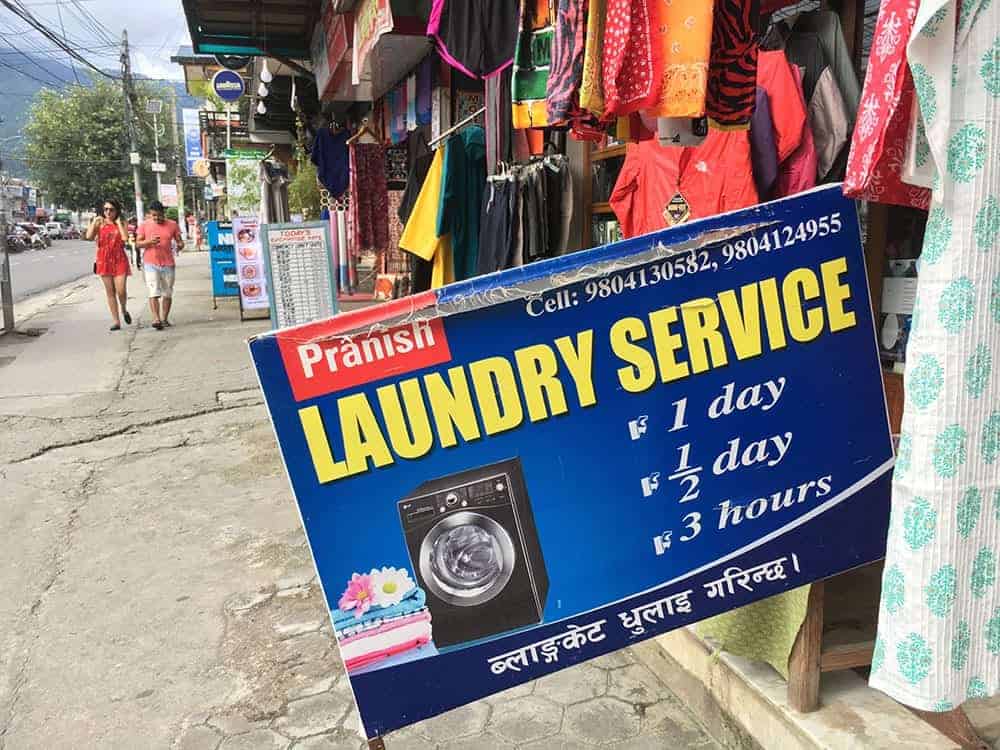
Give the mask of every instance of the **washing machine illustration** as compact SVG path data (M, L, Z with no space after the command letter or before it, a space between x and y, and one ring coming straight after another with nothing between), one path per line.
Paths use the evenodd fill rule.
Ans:
M434 643L439 648L485 638L542 621L549 582L519 458L514 458L426 482L397 504L416 582L424 589L434 628Z

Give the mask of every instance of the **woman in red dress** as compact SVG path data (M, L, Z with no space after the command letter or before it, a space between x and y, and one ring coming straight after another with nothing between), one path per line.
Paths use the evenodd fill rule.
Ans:
M105 288L108 305L113 321L110 331L121 330L121 316L127 325L133 322L126 308L127 302L126 280L130 272L130 262L125 250L127 232L121 217L121 206L116 200L106 200L103 204L101 216L95 218L86 229L86 240L96 239L97 247L95 267L95 273L100 276Z

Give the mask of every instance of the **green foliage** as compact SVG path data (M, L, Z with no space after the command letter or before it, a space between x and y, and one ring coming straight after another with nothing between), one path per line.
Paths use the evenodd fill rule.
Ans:
M289 207L291 213L301 213L308 220L315 220L319 218L321 213L320 196L315 167L305 154L300 153L298 160L298 169L288 187Z
M175 207L167 207L164 212L166 218L174 221L178 221L178 209Z
M76 210L91 209L105 199L115 198L121 201L129 214L133 191L131 167L128 162L129 140L124 117L124 99L120 83L96 78L87 85L75 85L58 92L47 88L39 91L31 105L23 131L25 136L25 151L31 176L54 203ZM136 123L140 149L144 162L151 160L153 135L144 104L151 95L169 102L166 93L143 82L137 82L137 108L140 118ZM155 195L154 177L147 168L142 171L142 189L147 201ZM166 129L165 138L161 138L161 155L170 153L170 128ZM172 179L170 169L163 179Z

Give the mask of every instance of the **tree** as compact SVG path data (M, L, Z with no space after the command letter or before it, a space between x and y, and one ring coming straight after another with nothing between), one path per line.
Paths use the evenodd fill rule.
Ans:
M61 91L41 90L33 101L24 130L27 161L31 175L52 202L77 210L93 209L105 199L116 198L128 209L133 191L131 167L127 157L130 147L124 119L124 99L120 83L99 78L88 85L74 85ZM153 90L149 85L138 82L136 108L140 120L136 122L140 151L145 162L152 158L152 129L146 126L145 101L154 93L166 100L168 95ZM143 169L142 190L148 201L155 195L155 181L148 169ZM161 143L161 156L175 153L168 141Z

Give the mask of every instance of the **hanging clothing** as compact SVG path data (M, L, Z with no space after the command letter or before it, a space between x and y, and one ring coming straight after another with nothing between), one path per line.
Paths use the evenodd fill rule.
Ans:
M588 0L557 0L558 4L555 18L551 62L546 84L546 106L548 123L553 124L566 122L579 111L579 89L582 78Z
M384 147L376 143L352 143L350 147L351 179L351 205L355 233L353 246L356 254L366 251L383 251L388 245L388 202Z
M811 127L808 121L803 124L799 146L781 163L773 195L774 198L786 197L813 188L817 184L818 164L817 151ZM787 101L797 102L800 106L804 106L804 95L802 85L802 71L795 65L791 70L795 78L796 91L787 97Z
M573 188L568 159L565 155L554 155L544 158L541 169L544 179L544 188L545 214L548 225L548 240L547 257L555 257L563 254L568 250L573 203Z
M772 118L778 163L782 164L800 145L807 122L807 111L801 87L801 73L794 70L782 50L761 50L758 60L758 84L767 92Z
M628 145L624 163L609 201L620 224L623 234L627 238L666 228L672 223L666 216L671 203L674 209L688 210L685 220L701 218L754 205L758 202L758 195L753 181L749 137L747 130L722 131L710 129L707 138L700 146L691 148L663 148L654 140Z
M661 2L653 5L653 23L652 27L655 74L654 88L658 89L656 101L650 109L651 113L661 117L693 118L704 116L705 110L713 21L713 2L704 0L673 0L669 3Z
M758 85L756 96L756 104L749 131L754 181L759 196L769 196L778 174L778 154L774 134L774 128L767 91Z
M1000 541L1000 378L997 365L1000 343L1000 166L994 146L1000 141L1000 4L986 0L946 0L921 0L906 53L916 83L920 111L937 177L921 254L914 314L906 354L906 401L892 490L892 508L876 641L872 663L870 684L910 707L943 712L974 698L987 698L1000 692L1000 588L996 579Z
M812 32L819 43L824 56L831 70L847 111L850 127L853 127L860 101L860 86L851 56L848 50L839 15L831 10L815 10L800 15L794 20L793 29L794 34Z
M432 94L434 78L435 57L430 54L419 64L416 75L416 116L418 128L429 124L432 120Z
M606 0L590 0L588 9L583 68L579 96L581 108L601 117L604 113L603 78L603 44L605 28Z
M317 178L333 199L340 197L349 186L349 161L347 141L351 134L345 129L335 133L328 128L324 127L317 130L312 143L311 160L317 169Z
M759 40L759 0L716 0L713 9L712 35L705 108L705 112L715 125L724 128L745 128L749 124L756 98L756 77Z
M485 135L483 127L473 125L466 127L450 137L444 147L444 159L436 228L437 236L450 235L455 277L457 281L477 276L479 239L479 223L486 177L485 160Z
M605 117L624 115L652 105L656 100L655 62L653 44L653 6L644 0L607 0L607 8L605 21L602 71Z
M519 191L517 182L513 176L495 176L488 179L483 198L480 226L480 237L477 273L482 274L495 272L512 266L514 262L514 246L517 239L517 223L519 219Z
M517 40L512 81L512 126L519 129L545 127L548 123L546 107L546 87L552 53L553 36L552 13L549 0L521 0L520 5Z
M498 161L510 163L514 161L513 148L513 130L511 120L511 81L512 71L508 68L499 74L486 80L485 85L487 174L495 174Z
M451 247L451 236L446 234L440 237L437 233L438 211L441 200L441 194L445 149L438 149L434 154L431 164L418 196L403 231L400 241L400 247L433 264L431 282L431 288L438 288L454 281L455 275Z
M405 227L423 186L435 154L429 147L423 130L417 130L408 140L407 146L409 153L409 168L405 188L401 197L397 213L401 224ZM412 254L411 272L412 276L411 292L428 291L431 287L433 262Z
M518 0L434 0L426 33L435 39L439 53L451 66L473 78L487 78L495 75L511 64L517 39Z
M918 0L882 0L873 36L872 50L868 64L857 122L853 132L844 184L844 195L854 198L926 209L930 201L930 190L903 183L901 174L910 115L914 102L914 87L906 57L906 45L917 14Z
M849 137L850 115L834 76L833 70L824 53L820 38L817 34L809 32L794 32L784 41L784 49L789 61L803 70L803 89L808 111L808 117L817 152L817 180L823 180L827 176Z

